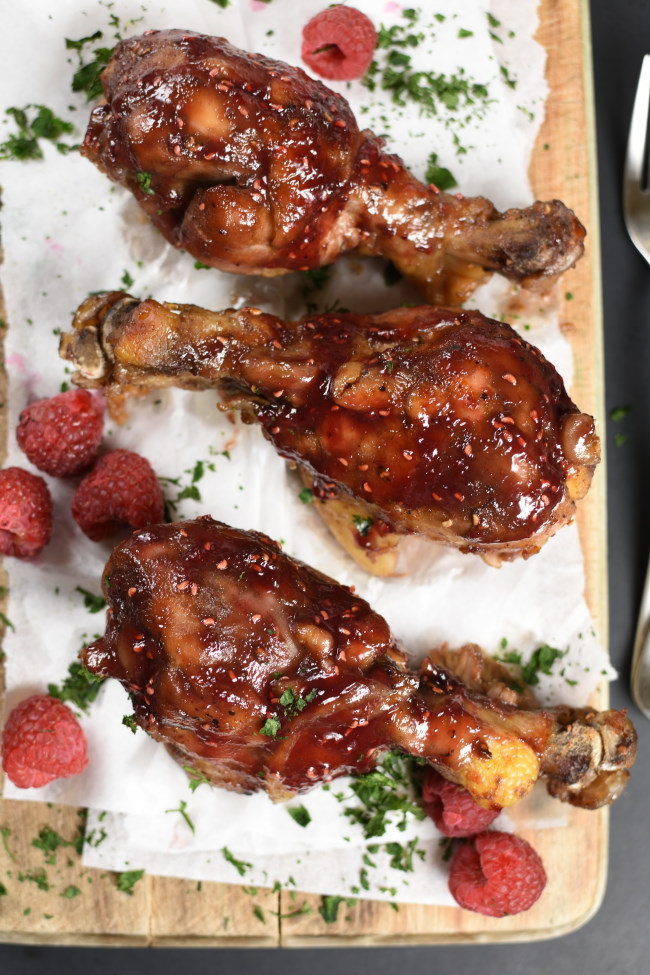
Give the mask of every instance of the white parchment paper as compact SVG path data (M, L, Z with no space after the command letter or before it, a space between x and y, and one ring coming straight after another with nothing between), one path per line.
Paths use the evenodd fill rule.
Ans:
M567 652L538 688L544 702L582 703L603 675L613 676L585 605L582 556L575 526L564 529L533 559L492 569L478 559L426 543L408 541L399 579L372 579L355 566L324 529L314 510L299 500L300 485L257 430L232 422L216 411L214 394L171 391L135 403L124 427L107 421L105 446L132 448L149 457L172 502L191 482L199 460L204 474L194 485L201 499L186 498L176 505L179 518L208 513L233 525L261 530L282 541L287 551L351 586L387 617L397 638L416 658L441 641L456 645L473 640L494 653L506 643L525 657L544 642ZM21 409L32 399L53 395L66 380L67 369L57 356L58 333L68 327L72 313L89 292L126 286L133 294L218 308L254 304L279 315L298 316L304 312L304 280L296 275L268 281L197 269L189 255L175 252L147 223L127 192L113 185L77 154L62 155L45 143L43 161L2 163L4 262L1 275L7 309L6 360L10 380L7 463L30 467L12 436ZM246 864L246 883L296 883L300 889L348 895L358 880L366 844L330 791L320 789L303 799L312 819L305 829L263 795L244 797L202 788L191 794L183 771L143 732L133 735L120 721L132 708L118 684L107 682L84 722L91 762L83 775L36 790L19 790L5 780L5 797L89 805L92 841L83 854L88 865L236 882L242 878L222 854L225 847ZM536 0L441 0L416 6L425 40L410 52L415 66L451 75L460 71L490 89L485 109L467 110L451 124L447 111L424 118L415 105L395 106L385 92L370 92L359 83L333 85L349 99L360 123L378 132L421 178L431 151L453 172L463 193L490 196L500 208L527 205L532 199L526 171L545 101L544 52L535 41ZM0 141L5 140L13 124L5 109L43 103L78 127L68 141L81 141L89 112L83 96L70 91L77 56L63 42L103 31L100 44L111 48L116 38L151 28L178 27L223 35L240 46L299 64L302 25L325 4L320 0L233 0L224 9L209 0L124 0L80 6L77 0L61 0L45 9L39 0L25 0L4 10L5 51L0 67ZM75 484L47 478L56 504L54 538L38 559L25 563L6 559L10 577L9 628L4 641L8 710L29 694L61 681L81 646L103 630L103 617L86 610L79 588L97 592L110 545L90 543L76 527L68 511ZM363 896L449 903L436 830L427 822L398 835L402 844L416 837L425 857L414 856L414 872L398 875L380 852ZM324 291L312 296L324 306L335 300L354 310L379 311L414 298L405 286L385 286L381 262L343 260ZM511 321L555 363L570 387L572 356L551 308L532 307ZM497 279L474 295L471 304L496 317L509 307L511 288ZM403 4L354 0L379 25L403 23ZM561 822L562 811L547 805L531 814L538 826ZM181 799L196 831L179 814Z

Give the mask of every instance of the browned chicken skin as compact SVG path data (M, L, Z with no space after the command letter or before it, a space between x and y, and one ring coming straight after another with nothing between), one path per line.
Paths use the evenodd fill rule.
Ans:
M73 333L63 336L61 354L78 366L74 381L80 385L106 387L112 394L173 385L195 388L217 387L229 406L237 405L247 417L255 417L280 455L303 466L317 499L349 499L372 523L376 532L423 535L493 559L531 555L573 514L575 501L587 491L600 449L591 418L576 409L553 366L506 325L469 311L430 308L404 308L374 316L351 314L325 315L288 323L255 309L212 313L193 306L141 302L116 292L89 297L76 313Z
M558 201L536 203L526 209L499 213L487 199L447 195L414 179L397 156L384 154L381 141L368 131L360 132L346 100L297 68L235 48L228 41L179 30L155 31L119 42L102 76L106 103L94 108L81 152L111 178L128 188L167 240L210 266L238 273L273 274L328 265L347 250L386 257L434 303L460 304L490 270L518 281L552 277L571 267L582 254L585 230L573 213Z
M583 786L615 776L614 798L635 757L636 736L624 713L560 709L526 710L467 689L459 679L432 662L419 675L409 669L384 620L348 588L287 557L269 538L205 518L139 530L114 550L104 571L103 586L108 605L106 634L81 653L87 669L101 676L118 678L131 695L138 725L168 746L175 759L223 787L248 792L264 789L279 800L345 773L368 772L387 749L395 747L427 761L464 786L484 805L507 806L523 798L541 774L558 793L570 788L574 802ZM607 802L607 790L601 785L601 798Z

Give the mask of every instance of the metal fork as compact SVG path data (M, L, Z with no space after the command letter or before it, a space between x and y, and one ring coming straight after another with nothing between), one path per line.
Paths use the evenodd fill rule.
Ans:
M644 55L633 108L624 170L623 205L626 228L633 243L650 265L650 201L649 168L650 132L650 55ZM633 652L631 675L631 687L633 698L645 717L650 718L650 567L649 563L639 614Z

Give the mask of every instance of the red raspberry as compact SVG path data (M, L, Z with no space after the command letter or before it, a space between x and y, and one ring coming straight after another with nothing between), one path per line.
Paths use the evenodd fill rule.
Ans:
M338 5L324 10L314 16L303 28L302 59L312 71L324 78L344 81L360 78L368 69L372 60L377 41L377 33L371 20L359 10L348 6Z
M425 772L422 787L422 796L427 814L434 822L439 831L449 837L466 837L485 830L499 816L500 810L485 809L477 804L466 788L445 779L435 768L428 768Z
M73 712L63 702L44 694L36 694L26 699L11 711L4 728L2 739L2 767L11 781L20 788L40 787L57 778L63 778L78 774L84 770L88 764L87 745L84 733Z
M160 484L149 462L138 454L124 449L117 449L103 456L89 474L82 480L72 500L72 515L87 536L96 542L109 537L118 530L120 524L128 524L134 529L162 521L164 516L164 505Z
M3 554L25 559L37 555L50 539L52 531L52 502L49 490L43 478L19 467L10 467L0 471L0 550Z
M18 444L31 462L40 470L53 476L64 477L75 475L87 470L95 460L102 436L103 412L98 400L86 390L74 389L31 404L22 411L16 433Z
M545 887L547 880L543 864L539 856L527 841L512 834L498 831L487 831L479 834L472 839L461 842L453 852L450 867L449 888L453 896L461 907L489 916L502 917L526 911L537 901Z

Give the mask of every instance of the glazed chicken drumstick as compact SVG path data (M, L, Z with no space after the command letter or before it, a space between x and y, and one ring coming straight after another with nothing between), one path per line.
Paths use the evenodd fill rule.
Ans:
M217 785L246 793L265 789L274 800L283 799L342 774L368 772L388 749L396 747L439 768L445 776L465 786L480 803L501 808L522 799L541 775L547 778L551 790L580 805L584 789L588 806L612 800L620 793L635 755L635 731L623 712L560 708L527 711L473 691L432 661L419 675L409 669L384 620L350 590L289 557L266 536L228 527L208 517L139 530L115 549L103 573L103 588L108 604L106 634L82 651L83 662L94 675L117 678L132 696L136 722L156 739L167 744L174 758Z
M586 493L600 452L592 419L572 404L554 367L510 327L475 312L424 307L400 309L378 315L330 314L288 323L254 308L211 313L195 306L163 304L114 292L89 297L76 312L73 332L62 336L61 354L77 365L76 384L104 387L112 394L172 385L194 388L217 387L228 407L239 406L245 418L255 418L279 454L300 466L322 513L341 542L371 570L386 575L386 563L373 567L374 550L391 557L399 535L418 534L494 560L531 556L573 513L576 501Z
M461 304L488 272L496 271L516 281L552 278L572 266L582 254L585 230L572 212L557 200L499 213L486 198L466 199L441 192L414 179L397 156L383 153L381 140L368 131L359 131L347 101L299 69L260 55L245 53L224 40L179 30L163 30L120 41L102 75L105 102L94 108L81 152L112 179L128 188L167 240L209 266L239 273L272 274L324 266L350 250L389 258L406 278L414 282L431 303Z

